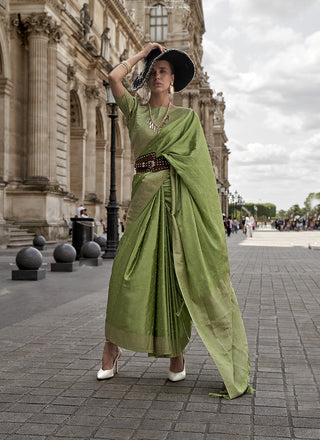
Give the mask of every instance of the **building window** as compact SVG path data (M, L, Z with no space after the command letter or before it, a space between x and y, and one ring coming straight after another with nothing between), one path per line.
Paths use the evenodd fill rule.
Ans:
M150 13L150 33L152 41L162 42L166 41L167 37L168 29L168 13L166 7L159 4L151 8Z

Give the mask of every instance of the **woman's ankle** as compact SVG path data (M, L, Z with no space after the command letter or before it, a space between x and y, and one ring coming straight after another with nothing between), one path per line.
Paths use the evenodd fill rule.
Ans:
M112 368L113 368L114 361L119 354L120 348L115 344L110 341L106 340L105 342L102 359L102 369L104 370L108 370Z
M182 352L182 354L176 357L170 358L170 371L174 373L178 373L184 370L184 355Z

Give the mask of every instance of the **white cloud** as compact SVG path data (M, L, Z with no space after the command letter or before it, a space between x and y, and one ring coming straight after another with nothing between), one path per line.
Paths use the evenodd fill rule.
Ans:
M228 28L227 29L223 31L222 36L221 34L222 39L232 40L236 39L239 35L240 33L238 29L236 27L232 26L228 26Z
M231 86L238 90L242 90L244 94L251 94L256 91L264 88L266 84L266 78L262 72L251 70L247 72L243 72L238 75L237 82Z
M212 0L204 0L205 19L210 23L216 23L215 27L208 25L204 40L204 66L210 77L211 86L218 91L223 91L226 102L226 133L229 140L227 145L231 152L229 159L229 180L233 188L238 190L246 200L257 201L261 200L275 202L279 209L288 207L295 203L302 204L309 192L320 192L320 185L318 181L320 161L320 34L317 19L320 13L320 0L311 0L307 2L300 0L217 0L211 8L212 15L207 15L207 6Z
M237 190L247 201L256 202L267 202L276 203L278 209L283 208L288 209L291 205L298 203L302 206L305 199L309 192L318 192L319 186L317 186L318 178L317 179L320 156L320 133L307 140L305 146L294 143L289 146L278 144L269 144L255 143L244 145L234 142L234 147L229 160L230 166L229 176L231 183L231 191ZM277 198L283 199L281 205L277 202Z
M254 44L258 44L266 45L270 43L283 46L297 42L301 39L301 34L296 32L291 28L273 24L258 24L254 24L248 25L243 26L243 33L247 36L248 40Z
M289 155L287 151L283 146L275 144L249 143L246 147L246 154L241 153L239 156L235 150L234 153L234 159L243 165L248 165L246 164L255 165L263 163L264 168L268 164L278 164L280 161L289 160Z
M215 76L225 78L226 81L229 80L233 81L238 74L234 59L233 47L223 48L217 44L213 40L209 40L205 38L203 42L203 46L206 53L206 64L205 68L210 74L214 80Z
M211 0L205 2L205 13L209 15L210 15L214 14L217 10L219 6L225 2L225 0Z
M299 162L300 166L304 163L308 165L309 170L310 162L313 163L317 169L319 169L320 159L320 132L314 134L311 138L307 139L304 144L297 148L295 150L292 154L292 160Z
M240 20L246 19L249 22L263 21L264 22L276 19L283 20L284 17L295 17L314 5L319 4L319 0L257 0L229 0L229 2L232 7L233 15L232 14L233 19Z
M301 131L303 126L303 121L304 115L294 114L293 115L284 113L277 108L273 108L273 109L266 113L265 123L267 128L271 130L275 130L275 131L284 133L288 135L294 135L297 131Z
M252 64L247 66L248 70L240 72L237 68L234 51L232 48L223 49L213 42L206 43L205 48L210 54L211 63L207 65L209 73L213 72L213 79L219 79L221 84L225 84L226 94L230 96L227 104L235 108L233 101L237 99L241 106L249 104L242 97L247 96L256 104L260 102L261 106L268 107L268 125L271 114L276 113L279 126L283 126L288 133L292 132L291 125L300 130L317 125L319 117L312 117L313 121L310 125L310 115L316 111L320 115L320 102L319 98L320 82L320 31L315 35L310 36L298 44L294 43L283 50L274 51L267 60L256 58ZM270 108L277 109L270 112Z

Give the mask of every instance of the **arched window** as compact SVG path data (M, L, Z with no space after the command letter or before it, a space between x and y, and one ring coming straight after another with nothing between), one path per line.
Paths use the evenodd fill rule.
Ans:
M104 126L102 117L100 109L97 106L96 111L96 138L97 140L104 139Z
M82 127L82 116L81 105L78 97L76 92L73 89L70 94L70 123L72 128L77 128Z
M168 29L168 15L167 8L160 4L159 4L151 8L150 13L150 35L152 41L162 42L166 41L167 37Z

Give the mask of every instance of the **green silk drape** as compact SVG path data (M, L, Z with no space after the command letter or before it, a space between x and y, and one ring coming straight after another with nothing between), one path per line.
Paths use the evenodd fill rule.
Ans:
M170 353L179 354L174 351L187 342L190 332L187 321L190 317L217 367L225 384L228 398L232 399L244 393L249 386L249 359L246 335L239 307L231 284L227 249L219 197L216 188L216 183L206 142L198 116L193 110L181 108L182 117L176 118L148 143L140 155L155 151L158 156L164 156L171 164L170 170L154 173L136 174L133 179L132 198L128 212L126 232L120 242L110 282L106 322L106 337L113 342L136 351L145 351L145 347L152 338L152 331L146 330L155 324L148 320L150 307L155 307L146 297L156 284L168 282L167 289L175 287L179 294L173 306L173 315L181 325L173 337L174 341ZM134 292L144 292L141 302L135 302ZM158 345L166 347L169 342L158 337ZM155 235L160 243L154 244Z

